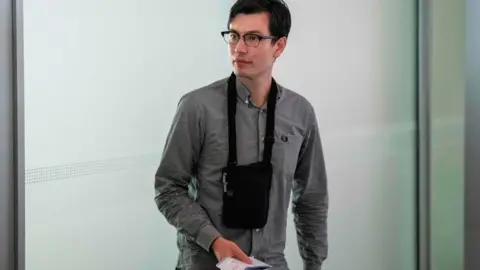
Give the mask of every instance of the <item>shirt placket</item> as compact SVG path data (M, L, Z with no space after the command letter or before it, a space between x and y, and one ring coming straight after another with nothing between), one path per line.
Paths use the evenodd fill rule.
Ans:
M266 111L265 106L262 108L257 108L258 110L257 124L258 126L258 161L263 160L264 144L266 129ZM263 233L264 233L263 229L257 228L259 229L253 229L252 234L252 254L258 254L262 248L263 240Z

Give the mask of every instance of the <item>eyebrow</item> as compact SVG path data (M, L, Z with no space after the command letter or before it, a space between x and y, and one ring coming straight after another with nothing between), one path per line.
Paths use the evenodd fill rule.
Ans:
M250 30L252 31L248 31L243 34L254 34L263 35L263 33L261 31L257 30ZM230 29L230 31L238 33L240 32L234 29Z

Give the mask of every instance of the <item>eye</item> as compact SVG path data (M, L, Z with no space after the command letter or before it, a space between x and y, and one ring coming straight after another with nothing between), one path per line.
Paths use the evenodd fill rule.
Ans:
M245 35L246 40L249 41L256 41L260 40L260 37L256 35L252 34L247 34L249 35Z
M240 36L236 33L229 33L229 39L232 40L237 40L239 37Z

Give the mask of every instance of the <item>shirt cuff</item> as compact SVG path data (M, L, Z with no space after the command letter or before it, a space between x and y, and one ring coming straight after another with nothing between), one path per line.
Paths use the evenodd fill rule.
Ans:
M217 229L212 225L209 224L202 227L200 230L196 240L197 244L198 244L203 248L208 251L210 251L210 248L213 242L216 238L221 236Z

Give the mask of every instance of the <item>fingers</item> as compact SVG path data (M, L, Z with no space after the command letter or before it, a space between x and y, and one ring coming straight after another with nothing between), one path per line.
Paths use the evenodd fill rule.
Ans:
M237 245L234 250L234 254L233 254L236 258L245 263L250 264L251 262L251 260Z
M218 240L214 242L214 244L213 248L214 254L218 261L222 261L224 259L229 257L233 257L245 263L250 264L251 263L251 259L242 251L240 247L233 242L226 240L222 239L218 239Z
M223 256L218 252L214 252L215 257L216 257L219 262L223 260Z

